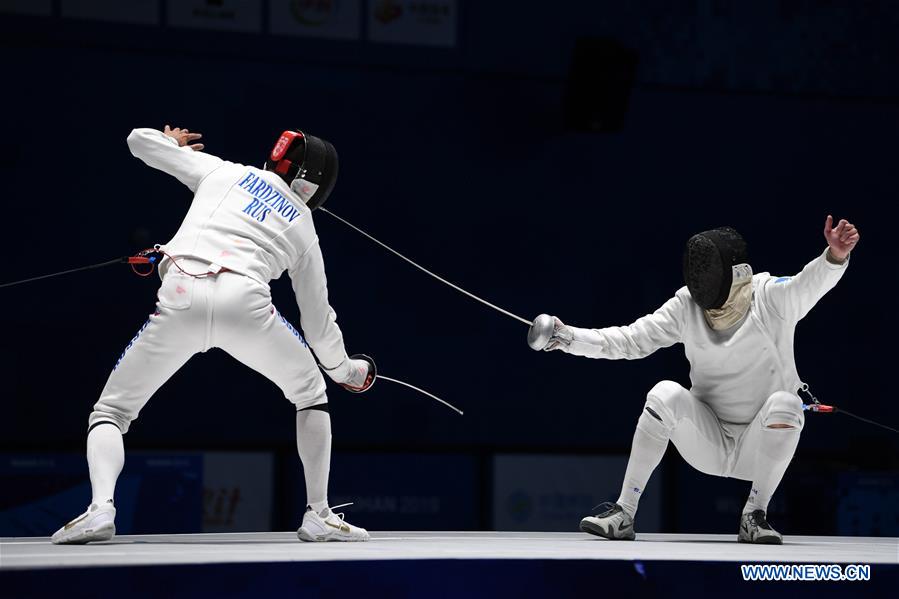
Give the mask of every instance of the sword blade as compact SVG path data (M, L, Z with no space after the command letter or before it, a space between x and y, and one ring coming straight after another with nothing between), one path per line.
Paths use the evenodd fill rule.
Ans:
M459 414L464 415L463 411L433 394L420 388L400 380L378 374L376 378L385 380L412 389L437 401L453 410Z
M328 214L339 221L408 263L437 280L473 299L501 313L529 326L533 324L532 322L485 300L478 296L443 278L412 260L343 218L332 212L322 207L317 210Z

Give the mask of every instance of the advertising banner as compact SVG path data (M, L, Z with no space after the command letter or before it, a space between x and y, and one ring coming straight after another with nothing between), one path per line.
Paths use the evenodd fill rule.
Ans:
M67 18L73 18L139 24L156 25L160 24L160 5L159 0L130 0L124 3L120 0L61 0L61 16Z
M626 456L544 455L535 454L503 454L493 457L493 528L502 531L540 531L577 532L582 517L593 514L593 507L605 501L615 501L619 494L627 460ZM640 501L638 532L658 532L660 521L660 485L651 483ZM657 483L661 478L660 468L653 475L653 481Z
M169 0L167 4L168 24L174 27L193 28L258 33L262 31L262 5L261 0L219 0L215 1L193 0Z
M341 40L358 40L361 35L362 9L362 0L270 0L269 32L278 35L282 35Z
M446 47L455 47L457 43L457 4L455 0L371 0L368 5L368 37L371 41L391 43Z

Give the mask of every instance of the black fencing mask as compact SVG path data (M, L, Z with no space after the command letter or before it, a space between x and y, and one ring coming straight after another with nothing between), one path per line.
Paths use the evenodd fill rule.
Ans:
M687 242L683 257L683 272L685 282L694 301L705 310L721 308L727 300L733 283L733 265L748 263L747 243L736 230L730 227L721 227L699 233L691 237Z
M279 138L265 163L265 169L276 173L301 197L309 208L313 210L322 205L330 194L336 182L338 171L338 157L334 146L327 141L297 130L286 130Z

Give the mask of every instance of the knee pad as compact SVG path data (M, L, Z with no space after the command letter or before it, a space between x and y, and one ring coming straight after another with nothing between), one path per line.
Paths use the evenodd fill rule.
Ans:
M680 395L686 390L676 382L664 380L656 384L648 393L644 411L663 423L666 427L670 428L674 426L677 420L677 406Z
M109 412L94 410L90 415L88 425L88 433L97 426L104 424L110 424L118 427L121 433L124 434L128 432L130 421L120 415Z
M762 425L766 427L776 424L787 425L796 429L802 429L804 422L804 417L803 404L801 400L798 396L788 392L782 391L778 391L771 395L763 406Z
M295 407L297 412L301 412L310 409L328 412L328 398L326 393L324 380L322 378L320 388L316 389L314 393L304 394L299 398L286 397Z

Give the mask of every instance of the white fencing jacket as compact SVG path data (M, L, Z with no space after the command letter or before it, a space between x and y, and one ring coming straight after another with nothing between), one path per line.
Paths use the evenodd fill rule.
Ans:
M157 130L142 128L133 130L126 140L132 154L148 165L174 176L196 194L176 236L162 248L171 255L198 258L252 278L265 285L288 271L301 313L301 327L308 342L325 368L334 369L347 359L342 334L336 323L336 315L329 304L323 259L309 208L301 198L276 174L250 166L229 162L209 154L182 147L172 138ZM166 258L160 266L160 275L164 276L171 264Z
M740 424L750 423L771 393L782 390L796 393L802 384L795 365L793 345L795 327L824 294L835 286L846 270L848 259L842 264L834 264L826 260L826 251L807 264L800 273L792 277L775 277L767 273L755 274L752 281L753 292L750 310L740 323L724 331L714 331L706 322L702 309L692 298L686 286L679 289L674 296L653 313L640 318L629 326L594 329L571 328L574 339L568 348L561 348L568 353L596 358L617 359L638 359L679 342L683 344L690 365L691 393L710 406L721 421Z

